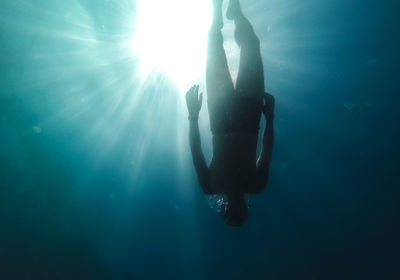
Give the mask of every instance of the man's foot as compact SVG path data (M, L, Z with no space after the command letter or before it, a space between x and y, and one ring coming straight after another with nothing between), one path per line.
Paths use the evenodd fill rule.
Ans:
M239 0L230 0L230 2L227 10L226 17L230 20L234 20L237 16L241 14L241 9Z
M213 25L219 29L222 29L223 25L222 8L222 6L223 0L213 0Z

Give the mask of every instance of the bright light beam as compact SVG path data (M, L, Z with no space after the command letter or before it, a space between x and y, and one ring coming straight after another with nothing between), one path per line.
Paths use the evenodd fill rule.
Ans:
M138 14L136 28L136 34L133 40L133 49L134 55L140 58L141 64L141 74L146 78L152 71L159 71L165 74L176 84L179 89L187 88L193 82L204 75L206 59L207 37L208 30L211 23L212 15L212 10L211 1L185 0L141 0L138 4Z

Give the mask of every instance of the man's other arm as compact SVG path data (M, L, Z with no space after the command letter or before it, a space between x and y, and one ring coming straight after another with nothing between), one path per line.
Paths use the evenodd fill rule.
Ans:
M257 181L255 185L254 193L260 193L264 191L268 183L269 179L269 174L272 157L274 142L274 105L275 101L272 95L266 93L265 98L265 104L263 112L267 120L266 125L264 132L263 138L262 149L261 153L257 161Z

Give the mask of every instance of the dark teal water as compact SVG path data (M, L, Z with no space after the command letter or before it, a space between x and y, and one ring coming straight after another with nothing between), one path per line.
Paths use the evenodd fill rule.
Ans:
M253 22L262 42L267 90L276 96L276 142L269 186L263 195L250 197L250 214L248 222L240 228L230 228L221 220L213 202L202 193L195 176L187 143L187 118L180 86L160 72L154 72L144 80L140 74L140 58L132 54L129 42L137 31L134 24L140 10L135 1L95 0L1 0L0 8L0 279L274 279L399 279L399 189L400 183L399 114L399 4L395 1L316 0L298 1L290 0L242 1L246 13ZM211 146L206 109L200 119L205 154L210 158ZM204 84L203 75L197 81Z

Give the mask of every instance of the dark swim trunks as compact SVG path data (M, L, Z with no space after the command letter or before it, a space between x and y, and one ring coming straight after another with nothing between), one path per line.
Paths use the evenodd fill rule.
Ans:
M213 108L209 108L211 130L213 134L242 133L258 133L262 110L262 99L257 99L234 95L231 95L222 97L214 104Z

